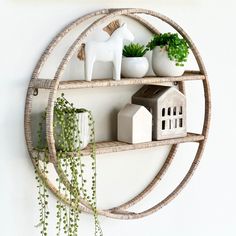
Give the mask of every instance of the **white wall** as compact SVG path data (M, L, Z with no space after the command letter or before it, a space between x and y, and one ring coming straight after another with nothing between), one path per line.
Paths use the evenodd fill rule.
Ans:
M96 1L89 0L85 1L54 1L0 1L0 8L0 92L1 98L0 102L1 110L0 123L1 127L0 172L1 205L0 220L0 235L9 236L26 236L39 235L38 230L34 228L38 218L34 172L26 148L24 139L23 120L25 96L31 73L40 55L55 34L64 26L77 17L93 10L111 7L141 7L155 10L170 17L180 24L189 34L199 49L208 70L212 93L213 107L210 134L204 155L197 172L184 190L176 199L157 213L143 219L131 221L123 221L101 218L104 235L123 236L133 235L194 236L223 235L232 236L236 235L235 220L236 203L235 170L236 161L234 150L236 135L234 120L236 116L235 107L235 58L236 48L235 40L236 32L233 24L236 20L234 10L236 6L233 0L219 1L208 0L144 1L120 1L112 3L104 0ZM155 173L164 159L166 152L166 148L155 149L105 155L98 157L98 198L100 206L109 207L122 202L132 196L144 187ZM78 91L65 92L67 96L78 104L86 106L93 110L98 123L104 125L104 132L97 131L99 140L114 135L114 130L110 133L109 129L113 124L106 116L112 112L114 118L117 110L128 101L130 96L138 87L133 88L94 90L83 91L78 97ZM155 191L149 196L134 210L141 210L152 205L163 198L177 184L188 168L193 158L194 145L183 145L169 171ZM203 109L200 93L196 88L188 84L189 114L189 129L198 131L202 121L201 113ZM92 218L86 215L81 218L81 235L92 235ZM41 92L39 99L35 99L34 107L35 111L43 109L46 101L46 92ZM55 199L51 196L51 208L50 235L54 235L55 213L54 209ZM75 63L66 74L72 77L77 68ZM135 24L130 21L130 27L138 34ZM139 41L148 39L140 36ZM102 116L100 110L103 104ZM197 89L201 89L196 82Z

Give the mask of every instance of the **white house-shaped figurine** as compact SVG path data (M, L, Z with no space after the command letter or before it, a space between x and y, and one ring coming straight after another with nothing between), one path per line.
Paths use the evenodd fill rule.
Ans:
M134 144L136 143L147 142L152 141L152 116L151 114L144 106L132 104L127 104L118 114L118 141L120 141Z
M159 140L172 138L183 137L187 135L186 130L186 99L184 94L174 87L162 86L149 85L145 85L138 91L132 96L132 103L145 106L152 114L153 118L153 140Z

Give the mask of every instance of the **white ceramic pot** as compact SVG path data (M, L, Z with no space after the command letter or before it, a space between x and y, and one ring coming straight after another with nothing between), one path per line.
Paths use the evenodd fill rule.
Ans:
M79 134L80 139L81 143L79 143L79 140L74 140L73 146L73 150L69 150L72 151L77 150L80 146L80 149L84 149L89 143L90 139L89 132L90 134L89 121L89 116L88 112L82 112L76 114L78 121L77 125L80 133ZM54 133L55 145L58 150L62 150L64 149L59 142L61 135L62 129L60 125L58 123L54 129ZM69 146L66 141L64 144L66 147L67 148ZM78 135L78 131L77 133L76 129L73 135ZM56 118L57 117L53 118L56 119ZM66 117L65 118L66 120Z
M122 60L121 71L122 77L129 78L141 78L145 76L148 70L149 66L149 65L148 61L146 57L123 57Z
M157 46L153 49L152 60L152 68L154 72L157 76L180 76L184 73L185 69L185 66L176 66L176 62L169 59L168 54L164 47L162 48L159 47L161 46Z

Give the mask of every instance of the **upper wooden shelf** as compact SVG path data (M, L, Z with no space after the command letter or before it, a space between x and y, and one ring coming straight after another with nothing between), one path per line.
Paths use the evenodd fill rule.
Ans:
M121 78L121 80L115 81L117 80L109 79L95 79L91 81L79 80L73 80L61 81L60 80L58 89L62 90L67 89L87 88L102 87L110 87L119 86L132 85L153 84L159 84L171 82L187 81L192 80L204 80L206 76L202 75L199 71L186 71L182 76L174 77L155 77L133 78ZM31 80L31 82L30 87L34 88L45 89L50 89L52 85L53 80L49 79L34 79L36 80Z

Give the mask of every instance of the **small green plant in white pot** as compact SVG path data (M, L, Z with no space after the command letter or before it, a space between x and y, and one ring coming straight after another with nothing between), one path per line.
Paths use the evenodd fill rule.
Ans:
M154 72L157 76L180 76L184 73L185 69L185 63L187 60L189 53L189 48L188 44L185 39L179 37L177 33L165 33L158 35L154 35L150 42L146 45L148 49L153 51L152 58L152 68Z
M141 78L145 76L148 70L149 66L149 65L148 61L146 57L144 57L145 54L148 50L145 46L138 43L130 43L129 45L125 45L123 49L123 55L121 69L121 73L123 77L130 78Z

